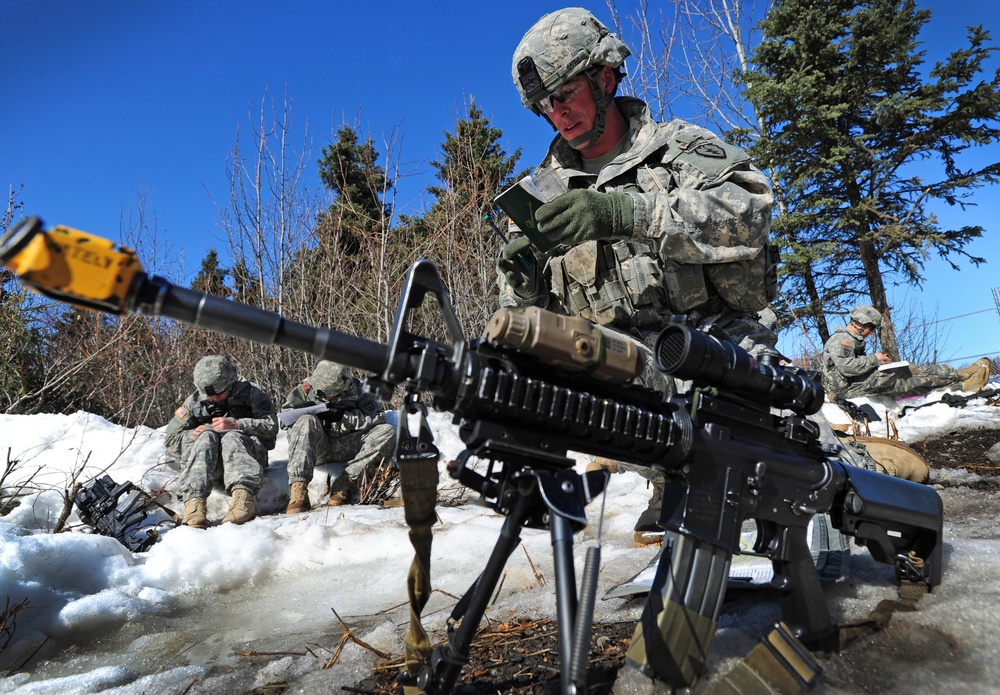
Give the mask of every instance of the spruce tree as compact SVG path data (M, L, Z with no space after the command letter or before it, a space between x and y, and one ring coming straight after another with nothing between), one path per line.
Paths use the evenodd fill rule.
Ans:
M428 186L427 191L435 198L432 206L422 218L401 217L417 245L426 246L426 256L436 261L444 276L461 321L467 330L474 331L482 327L497 307L494 263L502 243L491 225L505 226L493 218L495 213L494 197L511 182L521 153L520 147L508 155L501 145L502 131L494 126L474 99L470 99L463 117L457 118L453 132L445 131L439 158L431 162L439 183Z
M880 334L884 352L899 357L886 295L886 282L921 283L925 261L934 252L956 268L961 257L977 265L985 260L969 254L965 246L985 231L981 226L944 229L928 206L935 199L964 207L974 189L998 181L1000 162L966 169L960 156L969 149L995 142L1000 132L1000 71L982 77L985 62L996 49L981 26L968 27L968 46L957 49L927 71L918 35L931 16L910 0L780 0L761 24L765 36L751 58L756 68L745 75L748 96L763 123L763 135L750 150L787 199L789 213L776 218L774 227L792 274L784 294L802 298L798 307L818 317L868 300L887 317ZM820 322L821 338L829 336Z
M365 234L381 227L386 217L385 197L395 185L387 176L385 171L377 162L380 155L371 137L361 142L357 132L350 126L344 125L338 130L334 144L323 148L321 157L318 161L320 179L324 186L335 194L335 200L319 217L317 230L322 245L334 245L342 252L357 253L362 244Z
M216 295L222 297L229 297L231 293L224 283L230 271L220 266L218 254L215 248L211 248L207 253L196 276L191 285L192 290Z

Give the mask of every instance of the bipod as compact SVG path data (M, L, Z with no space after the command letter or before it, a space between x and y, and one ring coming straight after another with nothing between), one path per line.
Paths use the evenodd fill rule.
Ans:
M487 504L506 516L497 541L484 570L455 606L447 623L447 643L433 651L430 665L421 671L417 686L428 695L444 695L452 692L461 670L469 662L471 644L508 559L519 543L522 528L549 528L552 542L556 588L561 694L574 695L586 692L586 666L589 649L599 554L588 552L583 585L578 597L573 558L573 533L586 527L585 506L604 490L608 477L606 471L593 471L581 475L573 470L571 459L536 453L526 455L491 441L474 453L465 450L447 467L451 476L482 495ZM491 462L485 475L472 470L467 464L472 455Z

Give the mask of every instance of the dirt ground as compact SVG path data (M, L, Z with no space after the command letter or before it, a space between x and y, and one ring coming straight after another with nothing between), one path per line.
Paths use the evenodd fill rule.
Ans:
M470 663L463 669L455 690L464 695L481 695L500 693L534 694L557 692L559 667L556 625L552 619L525 619L484 625L473 645ZM963 468L982 476L973 485L981 489L1000 490L1000 467L986 459L986 453L1000 438L1000 431L964 431L924 441L915 447L933 468ZM594 624L587 690L592 695L608 695L611 691L618 671L622 666L634 629L634 623ZM381 667L367 680L351 692L380 694L399 693L402 689L394 682L402 664L398 660ZM946 519L962 510L949 510L946 496ZM841 656L848 662L851 656L842 652Z

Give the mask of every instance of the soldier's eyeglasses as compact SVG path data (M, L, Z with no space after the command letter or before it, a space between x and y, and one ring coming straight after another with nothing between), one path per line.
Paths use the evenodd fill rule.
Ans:
M555 103L564 104L568 104L574 99L583 88L583 85L566 85L555 92L541 99L537 103L539 108L543 113L550 114L555 108Z

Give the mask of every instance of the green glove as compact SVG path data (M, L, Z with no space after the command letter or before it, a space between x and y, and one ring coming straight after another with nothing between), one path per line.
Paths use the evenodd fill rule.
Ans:
M634 202L628 194L619 192L601 192L594 189L575 189L538 208L535 215L538 230L554 243L570 246L590 240L606 239L612 236L632 236Z
M504 246L496 263L499 272L503 274L508 284L514 292L524 299L533 301L540 297L545 291L538 262L531 250L531 241L526 237L522 236L511 240Z

